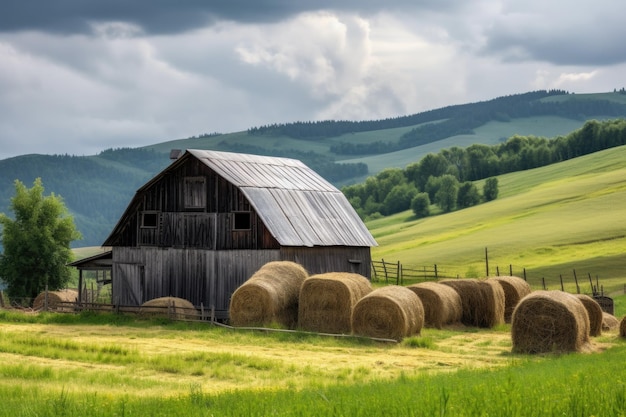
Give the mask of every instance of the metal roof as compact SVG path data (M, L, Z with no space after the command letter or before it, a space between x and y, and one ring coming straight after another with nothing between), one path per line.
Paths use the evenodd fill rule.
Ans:
M192 155L242 191L266 226L279 243L284 246L377 246L376 242L344 195L335 187L314 171L298 160L293 159L192 149L186 151Z
M347 246L368 247L378 245L343 193L302 162L294 159L215 151L189 149L175 162L140 188L122 218L128 214L139 194L154 184L167 172L190 157L194 157L229 182L241 190L265 225L281 246ZM110 243L119 226L119 221L109 238L105 242L105 246Z

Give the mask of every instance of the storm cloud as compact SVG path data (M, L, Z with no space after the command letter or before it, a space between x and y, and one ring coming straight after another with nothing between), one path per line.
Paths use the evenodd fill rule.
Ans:
M626 32L619 19L625 14L626 4L605 0L582 2L497 0L399 1L315 1L150 1L12 0L0 2L0 159L27 153L63 153L90 155L111 147L140 146L206 133L238 131L260 125L301 120L342 119L359 120L384 118L538 89L558 88L578 93L608 91L625 86L626 50L621 44Z

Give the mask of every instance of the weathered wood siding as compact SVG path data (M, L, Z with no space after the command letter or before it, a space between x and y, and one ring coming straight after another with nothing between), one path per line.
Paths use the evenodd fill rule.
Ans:
M162 176L143 190L135 207L130 208L115 242L115 246L125 246L130 247L147 246L187 248L202 248L212 250L251 249L278 249L279 245L241 191L199 161L192 159L184 164ZM241 212L248 213L250 217L249 228L242 230L234 230L234 215ZM153 225L145 226L142 217L146 212L155 218Z
M344 247L337 246L333 247L281 247L281 260L287 260L299 263L311 274L331 272L351 272L360 274L370 279L371 277L371 253L369 247Z
M113 271L112 294L113 302L125 305L138 305L155 298L169 296L184 298L197 306L203 305L207 309L214 308L218 314L227 312L232 293L265 263L279 259L280 251L276 250L210 251L199 249L165 248L150 247L136 248L115 248L113 250Z

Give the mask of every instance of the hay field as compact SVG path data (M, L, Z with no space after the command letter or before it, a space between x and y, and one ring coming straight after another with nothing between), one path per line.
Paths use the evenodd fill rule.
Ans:
M34 386L56 391L63 387L68 392L93 393L105 390L112 395L127 395L172 396L187 393L192 385L207 393L257 389L296 389L340 383L352 384L384 380L394 380L400 377L468 369L501 367L510 363L511 339L507 328L478 332L462 328L443 330L423 329L420 338L410 338L399 344L374 343L361 340L313 336L302 334L267 334L218 328L207 325L128 326L25 323L0 322L0 385Z

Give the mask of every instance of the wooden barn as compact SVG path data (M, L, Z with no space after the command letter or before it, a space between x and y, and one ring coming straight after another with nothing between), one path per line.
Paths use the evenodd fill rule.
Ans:
M217 318L227 318L230 297L234 291L265 263L277 260L289 260L303 265L311 274L338 271L355 272L370 278L371 247L377 244L346 198L339 190L301 162L293 159L201 150L188 150L164 170L139 189L110 235L102 245L112 247L112 302L123 305L139 305L150 299L166 296L180 297L214 312Z

